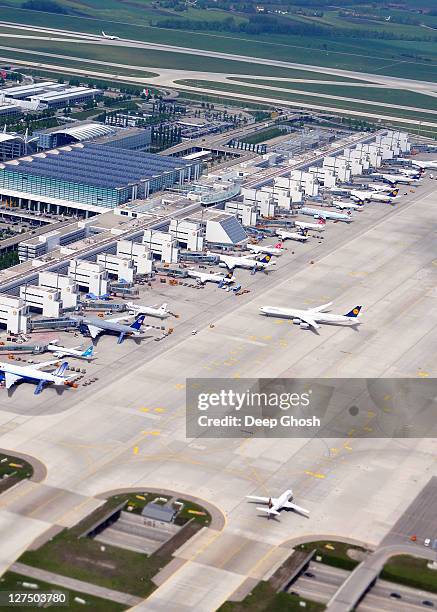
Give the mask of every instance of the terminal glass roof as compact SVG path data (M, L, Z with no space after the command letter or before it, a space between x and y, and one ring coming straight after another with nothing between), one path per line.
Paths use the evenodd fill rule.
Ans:
M95 144L87 144L64 149L58 149L56 154L47 153L45 157L34 156L29 158L14 160L14 164L5 164L4 171L47 177L67 182L82 183L110 189L121 188L161 175L194 164L186 160L149 153L113 148Z
M66 135L73 137L78 141L88 140L99 137L114 134L115 130L108 126L103 124L90 123L69 127L57 130L51 133Z

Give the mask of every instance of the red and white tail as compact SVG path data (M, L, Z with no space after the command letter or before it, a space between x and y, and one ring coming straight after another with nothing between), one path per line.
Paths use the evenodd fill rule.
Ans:
M323 225L327 224L326 223L326 220L321 218L320 218L318 222L318 224Z
M275 246L276 249L281 249L282 247L282 243L277 243Z

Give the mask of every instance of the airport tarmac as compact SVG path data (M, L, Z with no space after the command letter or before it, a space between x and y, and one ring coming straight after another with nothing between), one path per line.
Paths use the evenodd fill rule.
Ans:
M289 244L290 252L279 258L275 271L267 275L238 271L236 277L253 291L240 298L211 286L201 291L175 286L164 291L185 292L186 302L179 302L181 318L173 334L161 342L138 345L128 339L118 347L113 337L102 336L98 343L98 357L99 379L93 386L57 393L51 388L34 398L31 385L19 385L11 398L0 392L0 429L3 447L33 455L45 463L49 472L44 484L32 483L32 490L17 488L0 498L0 535L4 544L0 553L0 572L8 566L32 540L55 523L71 522L97 503L96 496L118 487L162 487L199 496L217 506L226 516L224 531L207 530L184 547L179 556L185 562L137 609L179 611L196 608L203 611L214 610L249 577L261 578L269 575L288 556L294 538L305 536L346 536L370 546L377 546L422 487L437 473L435 461L436 441L432 439L266 439L185 439L185 382L187 377L436 377L435 351L437 332L435 234L436 183L426 178L423 184L394 207L375 203L366 205L351 224L329 224L321 243L314 237L309 245ZM363 324L357 329L323 326L317 335L285 321L260 316L257 309L263 305L307 307L333 300L333 312L345 313L356 304L363 304ZM243 497L248 494L275 495L291 487L297 503L310 509L310 519L286 512L277 520L266 521ZM56 494L63 500L61 509L52 502ZM190 319L193 302L197 318ZM45 487L40 497L34 487Z

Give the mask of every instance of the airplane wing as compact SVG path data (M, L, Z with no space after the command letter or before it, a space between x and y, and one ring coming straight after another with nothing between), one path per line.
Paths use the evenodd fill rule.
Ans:
M312 308L311 311L312 312L316 313L323 312L333 304L333 302L329 302L329 303L322 305L318 307Z
M277 511L271 508L257 507L256 509L259 511L264 512L268 514L278 515L281 514Z
M271 504L275 504L277 500L274 498L258 496L247 495L246 498L254 500L259 502L268 503L269 503L270 500L273 503Z
M5 385L6 389L10 389L16 382L22 378L22 376L20 376L7 372L5 372Z
M304 508L290 502L285 502L282 507L285 508L291 509L299 513L309 516L309 511L305 509Z
M304 322L315 329L319 329L320 327L316 322L314 319L309 316L305 316L305 317L302 316L298 317Z
M97 337L102 331L102 329L93 325L89 324L87 324L88 329L90 334L93 339Z
M48 366L55 365L59 364L59 359L55 359L57 360L52 360L44 362L37 363L27 367L34 369L39 370L43 368Z

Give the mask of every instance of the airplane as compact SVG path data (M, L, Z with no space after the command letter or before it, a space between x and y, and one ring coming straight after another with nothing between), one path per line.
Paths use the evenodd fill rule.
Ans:
M307 516L309 516L309 511L291 502L293 498L293 494L292 490L287 490L277 498L247 495L246 498L263 503L267 504L267 508L261 507L255 508L259 511L267 513L269 520L271 516L278 516L281 509L290 509L300 514Z
M235 282L235 276L230 272L226 275L219 273L210 273L202 272L192 269L187 270L188 276L196 279L200 284L204 284L207 282L211 282L225 284L229 284Z
M247 249L256 254L265 253L271 255L279 256L283 255L282 244L279 243L274 246L266 246L251 244L247 244Z
M347 214L345 214L332 211L326 211L319 209L304 207L300 209L301 214L313 216L314 218L329 219L337 221L344 221L348 223L352 221L351 214L350 210Z
M294 223L297 228L305 230L311 230L315 231L320 232L325 230L326 222L324 219L319 219L317 223L312 223L299 221L295 221Z
M288 240L286 239L294 240L302 242L306 242L308 240L308 236L306 232L304 231L292 232L280 229L276 231L276 234L283 240Z
M265 270L272 265L276 265L276 261L271 261L271 255L266 255L260 260L255 259L256 255L242 256L234 256L208 252L207 255L215 255L219 257L219 266L227 268L232 271L237 267L255 270Z
M101 34L101 35L104 39L113 40L120 40L120 37L112 35L107 35L102 29Z
M409 185L417 184L418 179L410 177L405 176L400 174L375 174L377 173L369 175L374 177L381 178L385 182L395 186L398 184L402 184Z
M294 324L298 324L303 329L307 329L311 328L314 330L320 329L318 323L337 324L343 324L352 326L360 324L359 317L362 306L357 306L344 315L332 314L324 312L333 303L331 302L321 306L304 310L284 307L280 307L264 306L259 309L262 315L291 319Z
M127 306L130 313L137 314L144 314L153 317L164 319L169 316L168 307L167 303L164 303L158 308L154 306L147 306L135 304L131 302L127 302Z
M361 202L361 203L373 201L379 202L390 203L394 202L397 198L398 190L393 190L389 193L380 193L374 190L366 190L360 191L356 190L351 192L350 197L357 202Z
M125 317L114 319L105 319L97 317L93 318L77 317L81 333L88 332L94 340L101 332L113 332L118 334L118 344L122 343L125 336L141 336L141 327L145 319L145 315L139 315L131 325L118 323Z
M436 170L437 168L437 160L431 160L425 161L417 160L413 160L401 159L400 157L399 161L407 161L411 162L412 165L422 170L428 169L432 169Z
M399 188L395 188L387 185L382 184L384 185L373 183L368 184L369 189L379 192L387 193L392 195L392 197L396 197L397 196L399 192Z
M83 359L90 361L93 357L94 346L92 345L84 350L78 350L80 347L69 348L58 345L59 340L56 339L47 345L47 350L54 353L55 356L61 358L65 356L71 356Z
M45 386L52 384L56 386L68 386L73 388L77 388L77 384L73 383L71 379L75 378L77 375L69 376L64 376L64 373L68 366L67 362L61 363L56 370L49 372L42 370L42 368L59 363L59 361L50 361L37 364L23 366L10 363L4 363L0 362L0 373L5 383L6 389L9 389L19 381L22 380L38 383L34 392L35 395L39 395Z
M360 211L364 209L363 205L358 203L344 202L340 200L333 200L332 202L332 206L339 209L354 210L358 210Z

